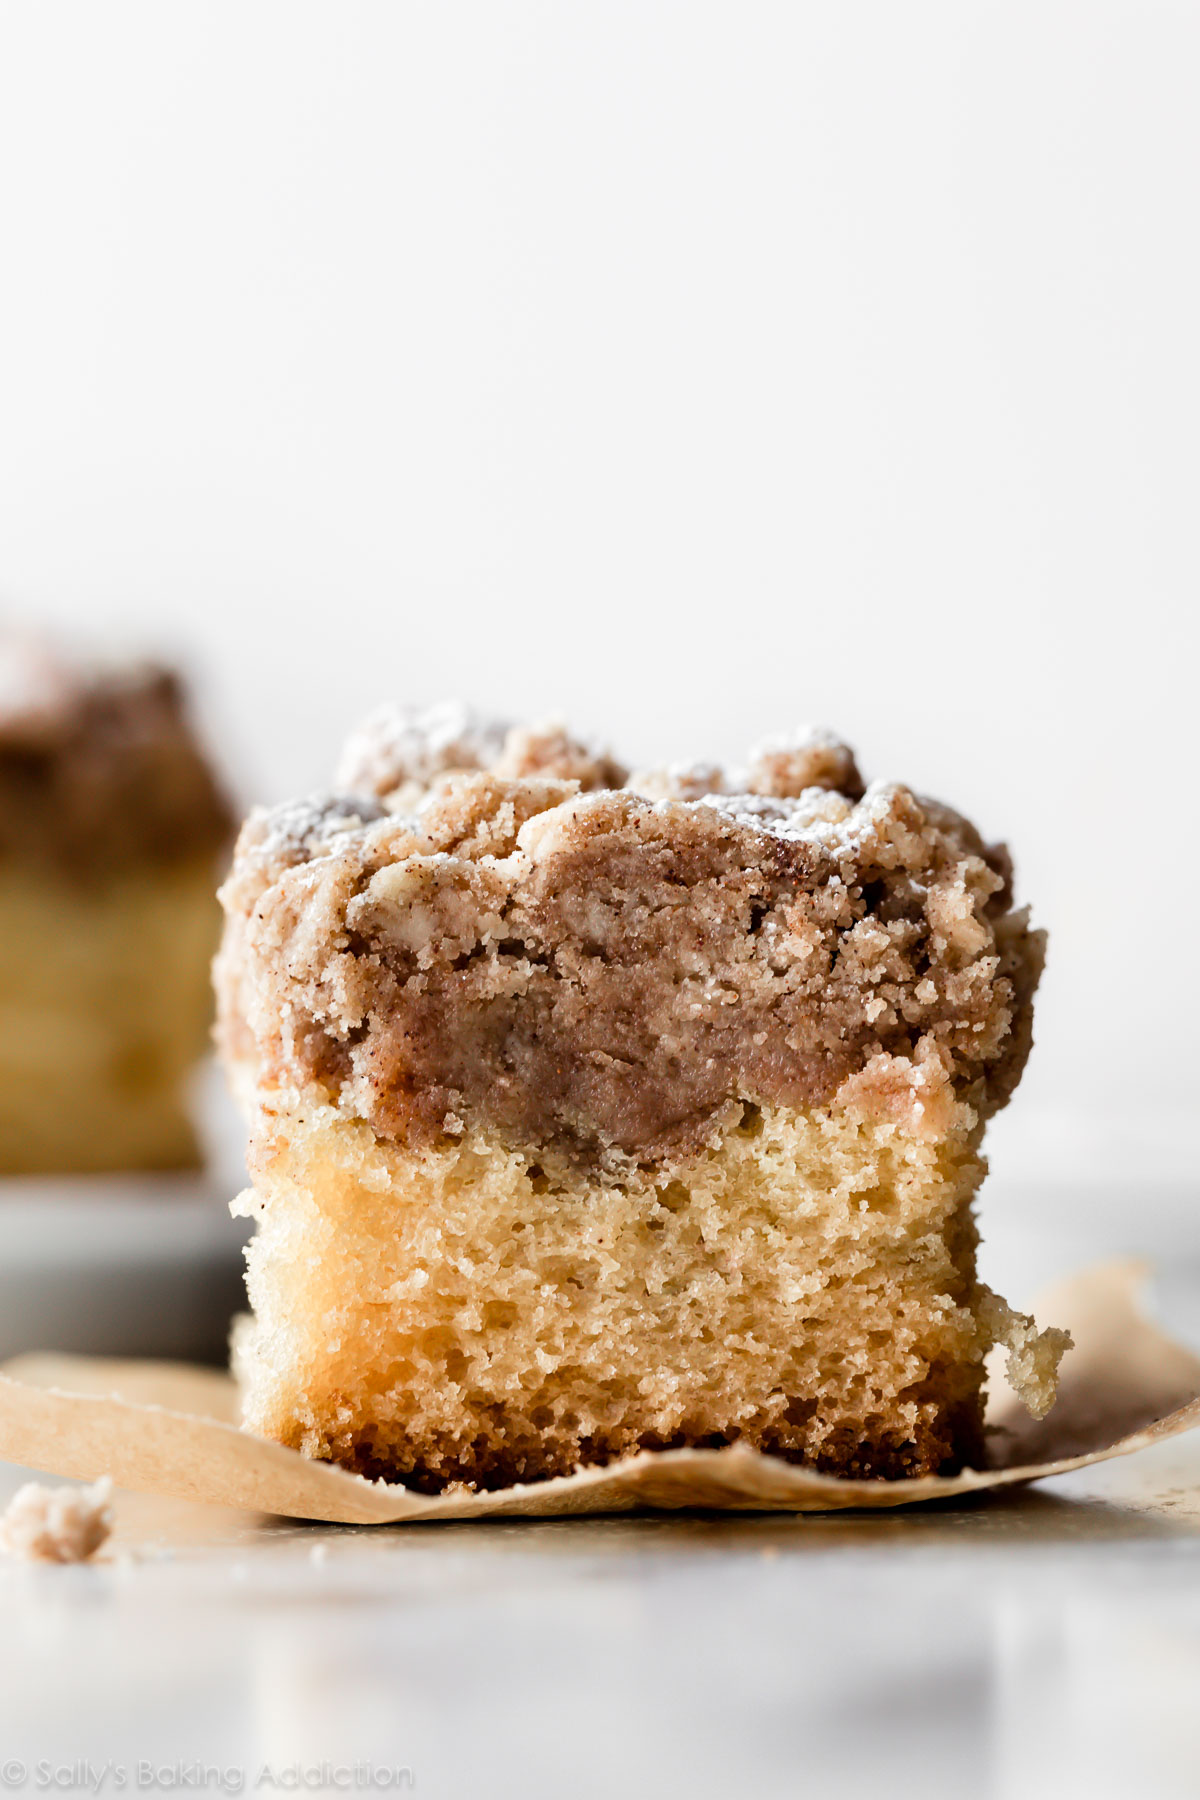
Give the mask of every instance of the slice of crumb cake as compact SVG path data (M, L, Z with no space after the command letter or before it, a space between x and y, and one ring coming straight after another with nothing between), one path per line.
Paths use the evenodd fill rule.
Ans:
M346 749L336 796L252 815L223 894L227 923L217 978L223 1054L252 1115L249 1290L254 1312L238 1347L248 1427L315 1456L431 1491L459 1481L490 1487L559 1474L645 1447L745 1443L833 1473L897 1477L953 1468L980 1456L983 1357L999 1338L1017 1350L1029 1404L1048 1406L1063 1335L1040 1335L976 1282L974 1202L985 1119L1009 1098L1027 1054L1043 939L1011 905L1009 860L956 814L890 783L864 787L847 747L818 732L766 745L742 771L673 768L634 776L557 730L497 729L446 709L377 715Z

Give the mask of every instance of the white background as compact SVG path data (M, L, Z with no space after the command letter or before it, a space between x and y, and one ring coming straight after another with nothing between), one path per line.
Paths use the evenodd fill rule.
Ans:
M1024 891L1054 934L1036 1054L1018 1107L1045 1153L1162 1160L1195 1100L1199 946L1195 717L1200 439L1200 7L1187 3L885 4L508 4L0 0L0 601L13 616L189 655L242 797L274 796L321 781L345 726L380 697L460 694L505 713L563 713L638 759L738 752L759 733L811 717L850 736L866 769L942 795L1015 844Z

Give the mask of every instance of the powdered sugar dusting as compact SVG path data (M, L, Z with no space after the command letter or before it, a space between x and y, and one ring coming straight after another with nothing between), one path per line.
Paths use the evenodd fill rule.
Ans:
M916 805L908 789L893 782L874 782L859 802L851 802L842 794L820 787L809 788L791 800L757 793L710 794L698 802L744 825L782 841L811 843L838 860L859 855L905 808Z
M365 794L318 793L285 802L271 808L259 807L252 811L244 829L239 855L250 849L260 857L286 865L306 860L327 850L337 838L356 831L385 817L385 808Z
M831 731L821 727L801 726L790 732L766 739L751 750L746 763L727 770L703 761L672 763L662 768L638 772L628 785L649 798L699 801L710 795L754 795L794 800L810 789L831 790L854 800L862 795L864 786L851 749Z
M361 800L324 796L278 810L266 820L262 843L287 859L289 851L310 855L334 833L393 812L417 815L440 775L488 771L509 780L547 773L578 781L593 797L621 788L653 802L658 810L675 804L710 807L743 826L784 842L808 841L837 860L860 852L901 803L915 804L905 788L882 782L865 791L851 748L825 726L804 725L759 741L742 764L728 769L708 761L677 762L628 776L607 754L570 737L560 724L522 728L482 717L460 702L446 702L423 709L393 703L376 710L348 740L338 765L337 782L344 794L370 796Z
M661 768L634 772L627 784L632 791L654 800L700 801L709 795L725 792L725 773L716 763L698 760L690 762L673 762Z
M798 797L811 788L827 788L858 799L864 788L851 748L826 728L805 725L785 734L769 737L751 750L746 768L733 773L726 785L731 790L742 789L783 798Z
M335 775L336 785L343 791L384 796L413 784L425 786L442 773L455 770L471 771L488 768L500 757L509 728L506 722L482 717L460 702L449 701L422 708L393 703L378 708L354 731L344 747Z

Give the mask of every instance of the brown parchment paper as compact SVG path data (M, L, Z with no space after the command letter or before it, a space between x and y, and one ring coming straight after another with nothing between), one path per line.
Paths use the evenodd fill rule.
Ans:
M60 1475L92 1479L106 1473L125 1488L311 1520L371 1524L696 1507L756 1511L815 1511L891 1507L965 1495L1052 1475L1131 1452L1200 1425L1200 1359L1164 1335L1142 1315L1137 1301L1147 1273L1143 1264L1121 1262L1088 1271L1041 1299L1038 1318L1070 1328L1077 1346L1064 1359L1059 1400L1045 1421L1033 1422L995 1381L988 1415L990 1467L957 1475L898 1481L841 1479L814 1473L745 1448L644 1452L614 1464L500 1492L423 1497L394 1484L375 1483L239 1431L236 1389L225 1375L180 1365L55 1355L22 1356L0 1368L0 1459Z

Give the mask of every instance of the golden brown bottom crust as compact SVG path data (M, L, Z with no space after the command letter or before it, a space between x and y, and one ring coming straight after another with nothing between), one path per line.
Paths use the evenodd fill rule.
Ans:
M368 1479L398 1482L417 1494L434 1496L460 1485L487 1492L573 1474L578 1467L604 1466L643 1451L726 1448L736 1443L833 1477L895 1481L929 1475L953 1475L965 1467L983 1466L982 1408L977 1399L947 1411L941 1419L917 1427L909 1436L891 1432L867 1441L834 1432L815 1455L791 1433L777 1431L655 1434L582 1440L575 1459L555 1453L544 1444L509 1442L502 1420L496 1422L496 1437L479 1436L470 1445L439 1449L414 1443L397 1445L384 1456L362 1441L338 1459L342 1466Z

